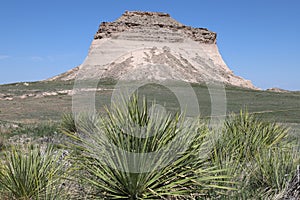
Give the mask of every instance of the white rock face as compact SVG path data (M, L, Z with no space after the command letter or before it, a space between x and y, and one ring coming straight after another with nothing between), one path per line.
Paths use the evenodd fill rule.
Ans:
M225 84L254 89L258 89L251 82L240 77L234 75L224 62L218 50L216 43L216 34L206 29L188 27L172 19L168 14L162 13L138 12L125 12L119 19L114 22L101 24L93 42L91 44L88 56L82 65L61 75L54 77L48 80L68 80L76 78L79 79L101 79L110 78L118 80L142 80L146 79L162 81L165 80L178 80L197 83L221 82Z

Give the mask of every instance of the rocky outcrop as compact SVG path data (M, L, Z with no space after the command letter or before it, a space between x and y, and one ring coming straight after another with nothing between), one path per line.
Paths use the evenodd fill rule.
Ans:
M282 93L286 93L290 92L290 91L279 88L270 88L266 90L270 92Z
M251 82L233 74L233 72L227 67L220 54L216 42L216 33L212 32L205 28L195 28L184 25L171 18L169 14L164 13L150 12L126 11L120 18L113 22L102 22L99 28L90 47L89 54L85 61L81 66L48 80L70 80L76 77L80 79L103 79L110 78L118 80L141 80L148 79L161 81L166 80L178 80L196 83L221 82L224 84L253 89L257 89Z
M145 30L146 34L149 27L153 30L161 30L166 29L174 33L179 31L184 34L188 37L195 41L197 41L201 43L214 44L216 43L216 33L212 32L205 28L195 28L188 26L186 26L178 22L171 18L169 14L165 13L153 12L142 12L134 11L132 12L126 11L117 21L113 22L102 22L100 26L98 31L94 37L94 39L110 38L115 36L119 33L127 31L136 31L137 33L141 33L140 30ZM183 39L180 37L176 40L169 40L172 42L177 42ZM155 40L166 39L168 38L162 38L152 38Z

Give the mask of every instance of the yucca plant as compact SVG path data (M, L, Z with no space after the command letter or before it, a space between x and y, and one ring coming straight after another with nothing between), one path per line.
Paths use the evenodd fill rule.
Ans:
M4 159L0 164L0 177L1 199L20 199L24 200L41 199L56 199L63 198L63 193L64 189L62 180L66 171L64 160L61 159L59 153L54 151L52 147L48 147L43 150L36 146L31 146L29 147L16 149L14 147L10 152L6 152Z
M153 109L148 109L148 102L144 99L141 103L135 94L128 102L123 99L109 109L107 109L107 114L95 120L81 120L77 122L77 134L65 132L73 140L73 149L76 149L75 163L78 167L78 179L83 181L93 187L92 199L107 199L193 199L197 197L205 197L212 187L217 191L230 188L225 186L226 178L221 171L214 167L209 165L206 157L201 154L204 146L205 138L209 132L208 126L196 120L186 119L181 115L173 115ZM218 172L219 176L215 176Z
M4 134L1 132L0 133L0 152L3 150L6 144L6 142Z
M276 148L265 149L260 153L255 155L255 163L254 167L250 170L249 183L250 189L255 188L255 192L258 192L262 197L270 199L280 195L286 188L288 183L291 179L296 168L296 164L297 156L292 148L282 148L274 147Z
M261 191L274 191L274 188L283 189L278 185L283 184L283 179L286 175L293 165L292 160L293 152L287 151L288 145L285 140L288 134L288 129L285 127L274 122L267 122L247 112L241 111L238 115L234 114L228 118L226 120L221 136L215 141L213 150L211 156L212 165L216 165L222 169L226 167L228 175L233 177L231 181L238 183L237 191L234 191L229 198L257 198L258 193L265 196L267 193ZM257 178L263 175L263 181ZM253 182L254 178L256 183L254 186ZM282 169L277 167L281 164ZM279 176L282 176L279 181L278 182ZM288 163L282 164L285 162L290 162Z
M69 132L73 132L73 133L77 132L75 121L74 117L72 116L74 115L67 113L69 114L63 114L62 117L60 127L66 131Z

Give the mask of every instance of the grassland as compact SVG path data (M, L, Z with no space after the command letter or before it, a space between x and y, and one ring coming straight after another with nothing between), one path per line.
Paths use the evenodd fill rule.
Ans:
M162 126L171 128L163 131L157 129L157 138L148 144L148 140L140 139L127 134L123 135L124 127L132 125L134 129L138 126L145 125L152 126L148 119L150 113L141 105L134 101L130 104L132 109L131 116L119 107L117 112L112 111L107 115L114 117L84 116L80 121L80 126L75 126L73 115L66 115L62 118L63 113L72 113L72 96L67 92L60 91L72 91L74 82L43 82L19 83L0 86L0 156L6 159L0 171L4 178L0 179L0 191L5 191L4 197L18 196L23 198L32 195L43 197L45 191L52 191L55 186L55 195L59 195L56 189L62 189L61 184L66 185L64 180L66 176L74 181L75 186L68 182L67 186L72 188L71 194L63 190L64 195L73 195L74 199L83 198L92 199L96 196L88 197L86 191L82 194L77 192L90 190L91 194L110 198L120 196L133 199L148 198L183 199L196 195L210 199L248 199L259 196L265 199L271 199L285 194L287 185L299 163L299 136L300 118L299 114L300 102L300 92L279 93L264 91L256 91L231 87L225 87L226 96L225 101L219 101L220 105L225 106L227 116L234 112L239 114L227 118L222 130L222 136L212 147L213 153L203 159L197 156L202 147L202 143L205 136L213 133L209 127L206 120L200 120L199 126L196 132L185 126L180 127L179 119L166 117L161 119L172 119L173 126L166 126L159 122ZM117 144L123 149L129 148L128 152L148 152L147 148L167 145L170 141L163 138L174 139L172 134L187 130L182 136L189 137L192 133L199 133L191 140L185 139L181 141L194 141L186 152L180 152L178 162L163 169L148 173L129 173L114 174L111 168L102 163L102 155L98 155L98 149L104 141L96 135L90 134L91 130L96 134L99 129L110 138L114 138L118 140ZM147 97L148 103L156 103L162 105L168 110L174 112L180 109L179 101L171 90L156 84L152 84L139 88L138 93ZM67 153L74 152L69 161L75 166L65 175L66 169L51 171L58 166L45 170L39 169L39 160L45 161L40 152L47 146L54 144L55 152L49 151L49 155L57 155L58 150L63 155L67 146ZM205 85L191 84L197 97L202 119L210 118L212 105L210 94L217 90L209 90ZM16 178L20 183L24 180L21 175L30 174L24 171L33 168L40 172L43 176L38 178L45 187L41 188L37 185L36 189L29 187L22 194L14 193L20 191L15 183L7 181ZM95 96L97 111L103 112L104 105L109 105L114 91L114 82L107 81L98 83L99 90ZM8 157L3 153L17 146L27 144L39 144L41 149L27 149L30 157L24 156L22 150L13 151L12 155ZM285 127L271 121L293 127L288 133ZM145 180L143 184L139 185L133 184L138 180ZM78 171L73 169L81 169L83 177L78 176ZM184 91L184 87L173 85L180 91ZM240 113L241 108L255 115L250 115L246 112ZM119 154L117 161L124 159L123 154ZM77 133L83 134L83 138L77 137ZM30 159L38 161L36 166ZM119 164L110 159L109 163ZM10 174L6 172L20 170ZM90 139L99 143L91 143ZM52 161L50 158L49 163L57 163ZM124 176L126 180L120 182ZM59 183L55 185L51 180ZM10 163L17 165L4 165ZM64 142L69 142L64 147ZM146 141L145 145L139 144ZM173 127L178 130L174 132ZM83 150L87 152L78 153ZM86 179L87 174L91 175ZM133 120L128 123L128 119ZM185 175L194 175L189 177Z
M52 82L32 82L28 84L20 83L0 85L0 94L14 98L11 100L0 100L0 121L28 123L33 123L43 121L60 121L62 113L70 113L72 110L72 95L62 94L51 96L47 96L18 98L25 94L39 94L45 92L55 92L65 90L73 90L74 81L54 81ZM237 113L242 109L246 109L251 113L257 113L258 116L268 120L292 124L300 124L300 92L277 93L266 91L257 91L232 87L225 87L227 102L223 105L226 106L227 114L234 112ZM139 92L146 95L148 99L156 99L156 102L174 111L178 110L179 104L174 94L168 89L158 85L150 85L139 88ZM211 112L211 101L207 87L203 85L195 84L191 84L198 98L201 116L206 117L210 116ZM114 84L110 82L103 82L98 85L98 88L109 89L109 90L98 91L96 97L96 105L98 110L102 109L103 105L108 105L110 102Z
M55 81L45 82L41 82L19 83L0 85L0 95L2 95L2 100L0 100L0 124L16 124L24 126L40 123L51 123L58 124L63 114L72 112L72 96L64 93L62 94L46 96L40 95L46 92L49 93L63 91L71 91L74 87L74 81ZM300 130L300 92L294 92L280 93L265 91L252 90L227 86L225 89L226 95L226 102L220 102L220 105L226 107L226 114L237 113L242 109L246 110L250 113L254 113L260 118L269 121L275 121L286 125L290 128L290 135L298 141ZM138 91L140 94L145 95L150 102L154 100L159 104L164 106L167 110L176 112L180 110L180 106L177 98L171 90L159 85L153 84L140 87ZM208 119L211 115L211 98L207 86L198 84L190 84L198 99L201 116ZM115 85L114 81L109 80L100 82L97 87L104 90L97 91L95 96L96 108L100 112L104 111L103 106L111 104L111 98ZM13 99L4 100L3 96L6 96ZM185 88L178 86L178 90L185 90ZM28 96L25 98L19 98L24 95ZM35 94L31 96L27 94Z

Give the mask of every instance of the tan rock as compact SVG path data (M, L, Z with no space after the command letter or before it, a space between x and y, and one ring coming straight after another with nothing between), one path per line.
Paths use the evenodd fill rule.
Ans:
M88 56L82 65L58 76L48 79L48 81L55 80L90 79L107 79L107 78L119 80L141 80L148 79L161 81L168 80L179 80L189 82L200 83L221 82L225 84L253 89L257 89L251 82L235 75L228 67L223 60L219 52L216 42L216 33L212 32L205 28L195 28L184 25L171 18L169 14L152 12L127 11L118 19L114 22L102 22L99 28L90 47Z

